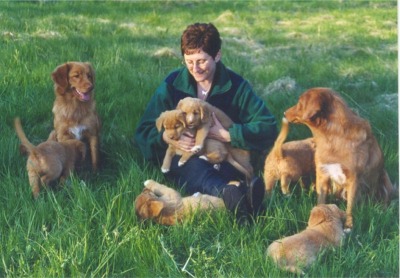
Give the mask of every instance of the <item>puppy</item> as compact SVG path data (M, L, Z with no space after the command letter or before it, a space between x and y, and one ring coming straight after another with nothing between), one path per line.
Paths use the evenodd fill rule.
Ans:
M99 135L101 127L100 120L96 111L96 106L94 98L94 92L95 72L90 63L74 62L68 62L57 67L52 74L52 78L54 82L55 98L52 111L54 115L54 131L50 134L49 139L61 142L71 139L75 139L89 142L93 170L97 170L99 162Z
M384 158L380 147L371 130L370 124L350 110L341 97L335 92L328 88L312 88L303 93L300 97L297 104L285 111L285 116L289 122L304 124L310 128L316 145L315 157L316 169L316 189L318 197L318 205L326 202L327 194L335 191L331 187L331 181L347 202L346 232L351 230L353 224L352 210L358 195L368 195L389 204L391 197L397 195L397 191L393 186L384 167Z
M203 100L197 98L187 97L178 102L177 109L182 110L185 116L185 119L188 129L196 130L195 145L192 150L194 152L198 152L204 147L204 141L207 136L210 129L214 124L213 113L218 120L225 129L229 129L232 126L233 122L223 111ZM252 179L254 171L250 159L250 152L243 149L233 148L229 143L225 143L228 149L228 151L236 162L233 166L245 175L248 180ZM241 167L237 166L238 163ZM244 167L245 171L242 171Z
M141 194L138 195L135 201L135 207L136 215L141 219L152 219L156 222L163 225L174 225L183 222L190 214L196 210L202 210L200 211L225 208L224 202L219 198L204 194L197 193L188 197L181 197L178 191L156 182L152 180L148 180L144 182L145 187Z
M27 169L29 180L33 196L37 200L40 190L40 184L47 186L53 181L59 180L63 183L74 169L77 160L85 158L86 150L85 144L78 140L71 139L61 142L51 141L47 141L35 146L28 140L22 128L19 118L15 118L14 123L16 132L23 146L23 150L28 154Z
M345 212L341 210L333 203L328 205L319 205L314 207L311 211L307 228L303 231L297 234L277 240L270 244L267 250L267 254L281 269L295 273L299 275L304 274L303 267L307 267L313 263L317 258L318 254L324 249L330 247L339 247L344 236L343 224L346 216Z
M197 130L188 130L184 113L180 110L176 109L163 112L156 120L156 126L159 132L164 131L169 139L177 141L183 133L195 135ZM227 145L217 140L211 139L206 139L200 152L197 152L197 155L213 164L218 164L225 160L232 164L236 168L247 176L251 174L246 169L234 159L230 152L231 149L227 148ZM184 165L189 158L195 154L194 152L185 152L171 143L168 146L161 169L163 173L167 173L170 169L171 162L174 155L182 155L177 165L181 166Z
M306 187L301 179L302 178L306 179L315 174L315 164L314 160L315 146L314 142L312 138L284 143L287 137L289 129L289 122L283 117L281 130L272 149L266 158L264 166L264 180L267 194L271 195L275 183L280 180L282 193L286 194L290 193L289 188L290 182L300 180L302 187Z

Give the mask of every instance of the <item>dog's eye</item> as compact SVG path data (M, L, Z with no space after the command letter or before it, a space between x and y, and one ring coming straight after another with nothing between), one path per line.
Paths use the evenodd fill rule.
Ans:
M180 124L176 124L175 127L175 128L179 128L181 125Z

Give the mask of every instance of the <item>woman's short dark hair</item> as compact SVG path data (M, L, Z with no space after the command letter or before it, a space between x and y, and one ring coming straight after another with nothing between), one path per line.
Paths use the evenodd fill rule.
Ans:
M182 56L185 54L190 55L198 52L198 50L202 50L214 58L215 58L218 52L221 48L221 40L220 35L216 27L211 23L195 23L187 27L183 33L181 39L181 48Z

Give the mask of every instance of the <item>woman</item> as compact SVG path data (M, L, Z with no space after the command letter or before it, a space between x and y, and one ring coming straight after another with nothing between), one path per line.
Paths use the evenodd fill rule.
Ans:
M194 145L194 139L189 136L183 136L177 141L173 141L157 131L155 121L163 111L175 109L178 101L186 97L196 97L204 100L224 111L235 122L228 130L224 129L217 119L208 136L223 142L229 142L233 147L261 152L273 144L277 133L275 117L270 114L264 103L255 93L247 81L237 74L225 67L221 60L221 41L219 33L213 24L196 23L187 27L181 38L181 49L185 66L170 73L158 88L149 103L136 129L135 141L146 158L159 164L163 159L168 144L173 144L188 152ZM260 178L254 178L250 184L245 184L243 175L227 162L222 162L220 169L215 169L212 164L193 155L182 167L178 166L179 157L174 157L170 171L165 175L191 194L197 192L222 197L227 208L232 211L237 211L239 217L246 216L259 210L265 194L264 184Z

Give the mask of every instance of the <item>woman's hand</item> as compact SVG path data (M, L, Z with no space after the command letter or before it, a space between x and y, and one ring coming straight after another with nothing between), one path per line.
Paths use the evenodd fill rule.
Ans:
M208 134L208 138L210 138L218 140L222 142L230 142L231 140L230 136L229 131L224 128L221 123L217 118L214 112L213 111L212 115L214 123L211 127Z
M191 150L195 145L195 139L193 135L189 133L183 133L178 140L175 140L171 139L167 136L165 131L163 134L163 140L168 144L170 144L174 146L174 147L186 152L191 152Z

